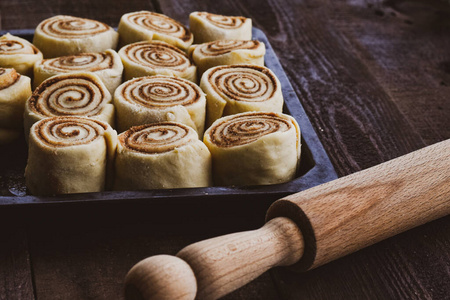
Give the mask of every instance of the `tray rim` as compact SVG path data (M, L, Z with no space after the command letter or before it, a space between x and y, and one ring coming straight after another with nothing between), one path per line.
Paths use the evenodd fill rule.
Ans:
M312 187L338 178L334 168L322 144L288 78L265 33L260 29L252 27L252 38L264 43L266 47L265 65L275 73L280 82L285 103L285 107L298 123L301 131L301 136L308 149L315 149L309 152L315 164L304 174L288 182L279 184L254 186L226 187L217 186L201 188L187 188L134 191L109 191L89 193L83 193L49 196L35 196L31 195L19 196L0 196L0 207L17 207L41 205L41 204L50 205L85 203L108 203L128 201L148 201L153 202L166 201L170 202L185 201L196 201L193 199L211 199L218 196L251 195L260 195L266 197L279 197L308 189ZM13 29L9 30L0 30L0 35L8 33L21 37L29 36L34 34L34 29Z

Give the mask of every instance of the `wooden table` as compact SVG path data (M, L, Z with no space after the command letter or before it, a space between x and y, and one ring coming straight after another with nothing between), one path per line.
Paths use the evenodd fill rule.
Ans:
M132 0L124 1L83 0L77 1L48 1L2 0L0 4L1 29L34 28L42 19L58 14L67 14L99 20L117 27L121 15L127 12L145 10L160 12L187 24L189 12L196 10L251 17L254 25L264 31L268 37L333 164L340 177L364 169L450 137L450 3L445 0L422 1L404 0L302 1L298 0L204 1L185 0L147 1ZM26 217L3 219L0 236L0 299L121 299L123 278L131 266L144 257L161 253L174 254L187 244L220 234L256 228L262 225L266 206L255 207L255 214L247 217L230 215L214 218L188 216L180 217L169 228L158 224L158 219L146 218L144 211L139 218L122 217L102 208L83 212L69 220L53 220L30 225ZM450 297L450 216L438 220L394 237L307 273L295 274L285 269L277 269L266 273L256 281L229 295L225 299L442 299Z

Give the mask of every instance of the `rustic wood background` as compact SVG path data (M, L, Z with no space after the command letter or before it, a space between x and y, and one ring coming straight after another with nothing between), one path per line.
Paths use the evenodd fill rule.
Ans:
M340 177L380 163L450 137L450 2L446 0L394 0L302 1L298 0L202 1L189 0L141 1L137 0L119 1L114 0L46 1L2 0L0 4L0 30L34 28L41 20L57 14L66 14L99 20L116 27L121 15L127 12L145 10L160 12L187 24L189 12L197 11L252 17L254 25L267 35L334 166ZM30 224L20 218L1 225L0 244L0 299L121 299L123 278L131 266L144 257L161 253L174 254L189 243L220 234L256 228L262 225L264 216L251 216L247 219L181 220L170 229L155 226L152 222L84 222L81 214L74 227L61 223ZM295 274L285 269L277 269L266 273L256 281L224 298L229 299L450 299L450 216L441 219L399 235L307 273Z

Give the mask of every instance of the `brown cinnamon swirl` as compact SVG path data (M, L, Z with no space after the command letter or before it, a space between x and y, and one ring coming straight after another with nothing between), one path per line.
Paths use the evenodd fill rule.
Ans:
M99 21L71 16L62 15L58 15L42 21L36 28L33 40L33 44L43 52L45 58L49 58L74 54L89 52L101 52L110 49L116 49L118 42L118 33L111 27Z
M295 119L290 116L281 113L261 112L247 112L221 118L215 121L206 131L204 137L204 142L211 152L213 163L213 177L215 185L259 185L274 184L289 181L295 177L300 155L300 129Z
M135 126L120 134L115 163L116 176L115 183L115 189L122 190L151 189L157 189L191 187L203 187L211 185L211 156L206 146L199 140L196 132L188 126L175 122L162 122L158 123Z
M103 191L112 184L113 159L117 144L117 134L107 123L90 118L66 116L46 118L34 124L31 129L29 139L29 151L27 164L25 172L26 186L33 195L46 195Z
M124 80L128 80L137 77L153 75L165 75L184 78L196 83L196 67L190 60L186 53L179 49L162 41L144 41L130 44L121 48L118 53L122 59L124 66Z
M159 75L155 76L140 77L125 82L118 87L114 95L114 104L116 109L117 119L117 125L119 132L125 131L133 126L164 121L176 121L187 125L193 128L201 135L204 129L206 99L202 90L195 84L185 79L167 76Z
M189 49L189 53L198 70L198 74L201 76L207 69L220 65L251 64L264 66L265 44L256 40L248 40L244 41L240 40L218 40L212 42L191 46Z
M208 69L203 75L201 79L200 86L207 96L207 127L220 117L248 111L282 112L283 99L280 82L274 73L269 69L265 67L253 65L231 65L229 66L219 66Z
M25 108L24 121L26 138L28 135L28 131L32 124L46 117L61 116L82 116L93 117L106 122L110 124L114 124L114 108L111 95L98 76L93 73L87 72L72 73L57 75L42 82L36 89L26 103Z
M0 67L7 68L13 68L19 73L30 77L33 73L33 65L38 61L42 59L43 57L42 53L32 44L26 40L8 33L0 37Z
M140 11L129 13L123 15L119 23L118 30L120 37L120 43L122 46L128 44L140 41L160 40L168 43L181 49L186 50L193 43L193 36L187 27L173 19L165 15L147 11Z
M252 19L239 16L227 16L209 13L207 12L192 12L189 17L190 30L193 34L195 39L195 44L199 44L216 40L250 40L252 37Z
M13 68L0 68L0 144L5 144L17 139L23 131L23 118L25 101L31 96L31 88L30 79L26 76L18 74Z
M120 85L122 80L123 66L121 59L117 52L111 49L101 52L83 53L49 59L44 59L36 63L34 67L34 77L33 84L35 88L46 79L59 74L85 71L86 72L93 72L98 75L107 88L110 93L113 94L116 88Z

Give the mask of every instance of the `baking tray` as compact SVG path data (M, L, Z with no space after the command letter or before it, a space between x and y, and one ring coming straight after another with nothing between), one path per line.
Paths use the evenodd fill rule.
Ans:
M73 215L78 212L83 214L83 218L91 217L95 219L100 215L102 220L108 216L112 219L123 218L127 215L134 219L139 217L156 220L164 218L167 222L167 217L175 219L184 218L188 215L190 219L208 215L210 217L227 215L234 216L238 212L243 215L258 214L263 217L266 210L273 201L286 195L301 191L337 178L336 173L324 149L265 34L257 28L253 28L253 38L263 42L266 47L265 64L276 74L280 81L285 102L284 107L284 112L294 117L300 125L302 140L301 162L296 178L289 182L281 184L263 186L188 188L160 190L130 191L111 191L50 196L43 197L30 195L26 189L23 173L26 165L27 153L27 147L23 138L12 145L0 146L0 212L3 218L8 217L14 219L21 218L47 220L57 217L63 220L69 215ZM1 36L7 32L31 41L34 30L10 30L0 32Z

